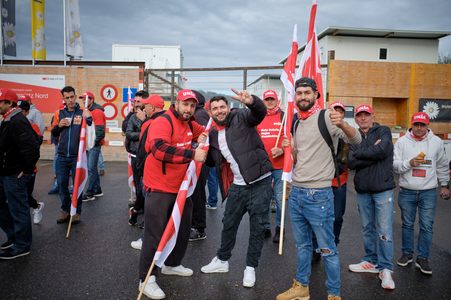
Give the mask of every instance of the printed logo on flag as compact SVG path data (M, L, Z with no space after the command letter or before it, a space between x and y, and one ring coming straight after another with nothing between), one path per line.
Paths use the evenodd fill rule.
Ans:
M426 170L414 169L413 168L412 176L414 177L418 177L425 178L426 176Z

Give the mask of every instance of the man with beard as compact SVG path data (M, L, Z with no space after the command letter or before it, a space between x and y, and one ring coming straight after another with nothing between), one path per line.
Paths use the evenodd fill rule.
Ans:
M298 259L298 268L292 288L277 296L277 300L286 300L298 297L304 299L309 299L309 279L311 272L312 250L312 232L316 234L318 245L317 251L321 251L325 264L327 276L326 285L328 289L329 299L340 299L340 289L341 285L340 276L339 256L334 240L333 224L334 220L334 200L331 186L335 173L334 158L331 154L331 149L322 135L319 128L319 118L322 113L326 127L336 150L339 138L350 144L360 143L361 138L357 131L346 123L340 113L332 107L331 110L322 111L317 100L320 96L315 81L310 78L304 77L297 80L295 84L295 98L300 118L294 126L292 142L285 135L282 146L286 147L291 145L294 165L292 176L292 185L288 202L289 212Z
M223 226L221 238L221 245L212 261L200 269L204 273L221 273L228 272L230 258L235 244L237 231L243 215L247 212L249 216L250 231L249 242L243 280L243 287L253 287L255 283L255 269L258 265L265 236L266 225L268 218L270 200L272 195L271 184L271 174L273 167L260 137L255 127L262 122L266 115L266 106L258 97L252 96L246 91L238 92L232 89L237 96L231 97L246 105L249 109L241 109L231 112L226 98L222 96L215 96L210 101L211 116L216 123L216 128L210 132L210 148L208 158L208 164L216 167L223 199L227 198L223 222ZM229 176L223 178L223 173L228 173L232 177L233 184L231 184Z
M200 147L206 140L205 128L194 122L195 118L193 115L198 101L195 94L190 90L181 90L178 95L176 103L164 114L153 121L149 128L147 137L146 150L149 154L146 159L143 184L146 191L144 222L144 232L139 271L139 289L140 291L153 260L158 246L170 218L173 207L189 163L193 160L197 162L204 162L208 153ZM187 249L191 229L192 211L193 206L190 196L186 201L180 223L176 244L160 272L165 275L191 276L193 271L182 266L181 262ZM156 277L159 272L159 268L155 266L144 289L144 294L152 299L164 299L165 295L156 282ZM192 142L198 141L201 145L195 149L191 149Z

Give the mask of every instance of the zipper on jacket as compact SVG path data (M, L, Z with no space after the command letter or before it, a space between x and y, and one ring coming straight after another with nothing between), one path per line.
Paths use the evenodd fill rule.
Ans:
M69 127L69 133L68 144L67 157L69 157L70 151L70 141L71 131L71 127L73 119L73 117L75 113L75 108L74 111L72 113L71 119L71 123Z

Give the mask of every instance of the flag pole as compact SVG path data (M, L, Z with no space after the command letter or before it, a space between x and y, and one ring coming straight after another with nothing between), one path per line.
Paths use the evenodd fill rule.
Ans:
M63 1L63 12L64 34L63 40L64 46L63 44L64 53L63 55L64 67L66 67L66 33L66 14L65 15L66 9L66 5L65 0L61 0Z
M287 181L284 180L283 183L283 191L282 204L281 221L280 232L279 251L279 255L282 255L283 242L284 232L285 209L286 203L286 191Z
M139 294L137 300L140 300L142 296L144 290L149 278L152 271L155 265L156 261L157 260L153 260L153 261L146 276L145 280L143 284Z
M134 183L130 184L131 194L131 203L133 204L134 203L133 190L133 184Z
M287 114L285 113L282 121L281 124L278 135L275 146L276 148L279 143L279 141L281 134L282 130L284 126L284 124Z
M1 61L0 65L3 65L3 49L4 45L3 36L3 17L1 13L0 15L0 44L1 42L0 53ZM2 8L2 1L0 1L0 12Z

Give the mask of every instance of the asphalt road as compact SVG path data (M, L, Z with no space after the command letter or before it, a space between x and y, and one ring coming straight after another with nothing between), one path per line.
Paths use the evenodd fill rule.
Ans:
M84 203L80 224L72 226L70 237L66 239L67 223L57 225L56 220L60 213L60 196L46 194L53 186L52 161L39 161L34 198L45 203L42 222L38 225L33 225L33 243L30 255L7 261L0 261L0 299L136 299L138 295L138 267L140 252L130 247L130 242L139 238L143 230L128 225L128 201L131 192L127 186L127 164L123 162L105 162L105 176L100 177L104 196L94 201ZM274 299L280 293L291 287L297 267L296 251L292 236L291 226L288 220L282 256L278 254L278 244L272 243L272 238L265 241L259 266L256 270L256 284L254 288L243 288L242 281L249 229L247 214L243 219L230 263L229 273L220 274L203 274L199 269L213 258L220 243L221 221L224 209L220 208L216 210L207 210L207 239L190 243L182 265L194 269L193 277L158 276L157 282L166 294L166 299ZM347 207L339 246L342 287L342 299L451 299L451 231L451 203L438 198L433 241L429 262L433 272L432 276L423 274L412 264L402 268L395 264L401 254L401 225L399 208L395 203L395 220L393 225L394 245L394 278L397 288L392 291L382 289L377 274L358 274L348 271L348 264L360 262L364 254L360 222L352 180L348 184ZM310 299L327 299L326 275L323 261L313 266L310 281ZM0 243L6 242L6 235L0 231ZM274 234L275 214L271 214L271 220Z

